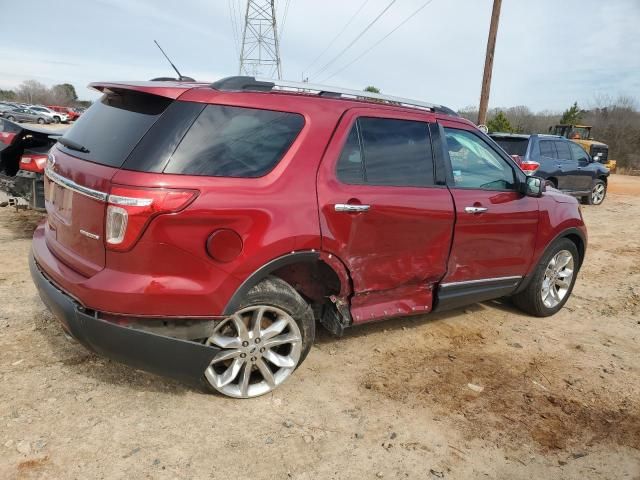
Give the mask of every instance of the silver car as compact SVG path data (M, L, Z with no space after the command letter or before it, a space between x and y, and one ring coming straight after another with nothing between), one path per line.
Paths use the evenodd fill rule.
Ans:
M14 108L16 109L9 110L2 112L1 116L11 121L22 122L34 122L40 124L49 124L55 121L51 118L42 114L41 112L37 112L29 109L21 108Z

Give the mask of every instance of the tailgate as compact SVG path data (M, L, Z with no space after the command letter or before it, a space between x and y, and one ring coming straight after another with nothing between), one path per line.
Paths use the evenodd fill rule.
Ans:
M160 117L173 99L147 93L122 89L110 91L92 105L78 121L60 138L50 154L45 173L45 200L48 217L45 234L48 247L59 260L82 275L90 277L105 267L106 248L104 239L105 231L106 201L111 188L111 179L122 166L135 146Z
M54 148L50 155L45 177L45 203L48 215L45 233L47 244L53 254L70 267L87 277L99 272L105 266L104 223L107 194L109 190L111 178L117 169L87 162L73 157Z

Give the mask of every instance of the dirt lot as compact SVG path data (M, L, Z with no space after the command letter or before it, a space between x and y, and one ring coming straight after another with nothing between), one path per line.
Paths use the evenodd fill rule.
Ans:
M28 274L27 253L37 215L0 208L0 478L192 478L315 479L374 478L640 479L640 178L613 176L610 195L601 207L584 207L591 243L574 294L564 309L553 318L537 319L524 316L507 304L492 302L443 314L388 322L357 329L338 340L321 331L319 341L297 373L275 393L255 400L233 401L96 357L66 339L37 296Z

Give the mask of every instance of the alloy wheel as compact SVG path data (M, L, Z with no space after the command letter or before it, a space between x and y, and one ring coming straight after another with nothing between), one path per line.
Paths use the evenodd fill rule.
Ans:
M600 183L598 183L593 187L591 195L593 205L599 205L604 200L605 194L605 188L604 184Z
M574 273L574 259L572 254L567 250L561 250L553 256L546 268L540 292L543 303L548 308L553 308L560 304L567 295L571 285Z
M221 349L211 362L205 373L206 378L213 388L227 396L238 398L247 398L259 396L271 391L287 379L295 369L300 360L302 345L302 335L296 322L289 314L277 307L260 305L244 308L221 322L206 343Z

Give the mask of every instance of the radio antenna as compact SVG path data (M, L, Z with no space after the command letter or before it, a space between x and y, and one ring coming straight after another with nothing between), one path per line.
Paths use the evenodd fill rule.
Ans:
M154 42L160 50L164 56L178 75L178 79L179 81L186 80L194 80L189 77L183 77L171 60L156 40L154 40Z

